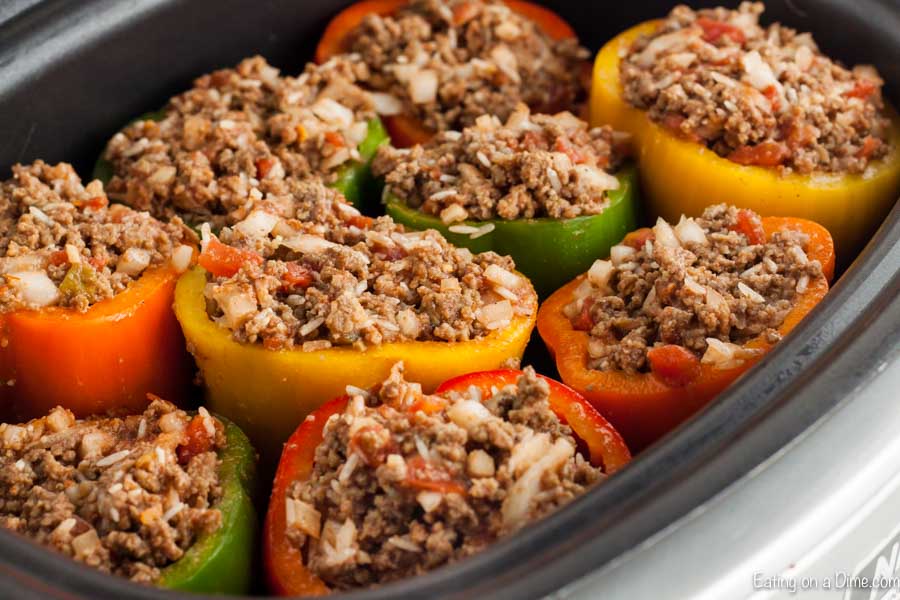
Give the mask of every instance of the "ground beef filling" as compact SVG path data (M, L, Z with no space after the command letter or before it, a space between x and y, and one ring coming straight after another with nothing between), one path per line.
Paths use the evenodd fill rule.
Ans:
M777 330L797 298L815 280L823 276L821 263L806 257L807 236L795 231L776 232L767 241L757 214L719 204L707 209L699 219L684 219L674 227L659 219L655 228L630 234L625 244L613 247L610 261L596 261L566 311L575 328L590 332L588 367L602 371L649 372L648 351L663 345L679 345L702 361L723 368L733 367L752 355L752 351L740 347L751 339L764 334L771 341L778 341Z
M578 451L571 429L549 409L549 386L528 367L518 381L483 399L474 388L464 395L452 394L446 398L426 397L437 409L430 414L410 408L422 398L421 386L404 381L397 367L375 394L353 393L344 413L331 418L316 453L311 478L293 483L286 501L289 539L302 550L307 567L332 587L342 589L379 584L414 576L473 554L570 501L604 476L600 469L592 467Z
M194 236L177 217L168 223L158 221L145 212L139 212L122 205L109 205L101 183L95 180L84 186L72 167L64 162L54 166L38 161L30 165L13 166L13 178L0 184L0 314L22 309L38 309L48 306L59 306L83 312L97 302L111 298L123 291L146 271L155 267L171 265L178 269L186 268L191 258Z
M551 113L566 110L577 111L586 98L585 74L589 73L588 52L573 39L554 42L533 22L515 13L500 1L458 0L414 0L392 16L368 15L349 37L348 49L360 55L371 69L367 85L387 95L381 99L385 112L414 115L431 131L457 130L474 124L476 118L487 113L506 120L520 101L538 112Z
M242 61L236 68L217 71L197 79L193 89L171 99L158 120L137 120L112 138L103 157L113 165L113 175L107 187L110 197L158 216L181 215L192 225L210 221L217 227L242 220L256 202L264 198L289 199L288 181L292 178L321 177L328 182L335 180L341 167L359 158L357 147L368 134L368 121L376 116L371 96L353 83L366 72L365 64L342 57L322 66L309 65L299 78L282 76L259 56Z
M193 418L166 401L156 400L140 415L123 418L94 418L77 421L70 411L57 407L45 417L20 425L0 424L0 524L98 569L142 582L154 582L163 568L181 558L199 537L220 527L223 515L213 507L220 497L217 451L225 445L224 428L203 409Z
M438 216L447 224L463 220L514 219L544 217L565 219L601 213L608 204L607 191L618 188L620 182L605 169L614 169L619 160L613 154L614 134L608 127L589 129L587 124L566 112L555 115L531 115L526 105L519 105L504 126L496 117L486 115L478 118L475 125L460 132L444 132L437 135L427 144L403 150L382 147L373 163L373 173L386 179L387 193L400 198L408 205L427 214Z
M513 260L490 252L474 255L470 251L452 246L436 231L406 232L387 216L374 220L357 215L323 224L307 220L284 218L256 210L242 222L222 230L218 239L205 230L203 264L207 253L235 253L242 265L239 270L211 272L205 290L208 314L241 342L260 343L271 349L298 347L310 351L336 346L351 346L361 349L389 342L423 340L460 341L480 338L509 325L516 316L534 311L534 294L526 279L513 272ZM326 213L327 195L335 193L318 182L308 182L308 194L320 197L319 213ZM341 213L354 209L343 203L337 204Z
M822 54L809 33L800 33L776 23L764 28L757 23L763 4L744 2L737 11L720 8L694 11L684 6L675 7L655 34L638 38L621 62L620 71L626 100L634 106L648 111L651 118L681 135L707 145L718 154L738 163L780 168L782 172L863 173L870 163L889 153L889 122L882 99L882 80L872 66L857 66L850 71Z

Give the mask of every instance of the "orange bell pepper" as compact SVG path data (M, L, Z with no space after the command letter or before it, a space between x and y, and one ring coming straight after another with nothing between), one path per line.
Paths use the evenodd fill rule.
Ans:
M900 190L900 122L892 108L888 107L892 125L889 136L893 149L889 155L871 165L865 174L790 174L782 176L775 169L741 164L720 156L704 145L678 137L649 118L645 112L630 105L623 97L619 73L620 57L640 35L652 34L658 26L659 21L648 21L625 31L606 44L599 52L595 61L591 101L591 125L608 124L618 130L632 133L640 167L642 193L648 201L649 213L669 221L677 220L680 215L697 216L709 205L724 203L753 210L759 214L806 218L821 224L832 234L841 265L847 265L862 248L893 205Z
M274 351L257 344L243 344L234 340L230 332L209 318L203 293L207 272L197 266L180 278L175 293L175 311L205 383L208 407L238 424L247 434L264 457L276 459L284 442L305 416L328 400L343 392L347 384L367 388L383 380L397 361L404 361L407 376L423 385L426 392L432 392L442 381L462 373L499 368L508 359L521 357L533 329L536 316L537 298L532 288L530 315L516 315L507 328L495 330L482 339L458 342L424 341L387 343L361 351L348 347L338 347L306 352L300 349Z
M342 396L326 403L303 421L285 445L276 473L265 523L263 541L264 562L269 590L278 595L311 596L325 595L330 591L325 583L306 568L300 550L287 541L286 528L285 500L292 484L309 478L313 470L316 448L323 441L325 424L332 415L342 414L346 407L348 396ZM577 439L583 442L594 466L602 466L605 473L612 474L626 465L631 459L631 454L618 432L580 395L570 388L554 380L541 376L550 385L550 409L572 429ZM484 397L490 397L491 389L515 384L522 371L502 369L458 376L441 384L434 393L440 395L452 392L464 392L473 386L482 391Z
M108 412L139 412L148 404L147 394L151 393L176 402L186 400L192 376L191 361L172 309L173 294L178 275L172 268L151 269L117 296L97 303L83 313L59 307L50 307L35 311L17 311L0 316L0 395L0 413L6 421L17 422L38 417L58 405L72 410L78 418Z
M408 4L409 0L362 0L346 8L330 21L316 49L315 58L317 63L322 64L332 57L346 51L347 37L362 21L365 16L372 14L384 16L391 15L404 6ZM548 36L555 41L577 37L571 26L551 10L533 3L522 0L504 0L505 4L513 11L531 20ZM383 122L390 135L393 145L397 147L408 147L428 141L432 135L417 118L409 115L384 116Z
M675 378L665 381L654 373L632 374L614 371L599 371L588 368L588 333L574 327L562 310L572 301L574 293L586 275L581 275L554 294L540 307L537 324L539 333L553 356L562 381L587 398L621 433L632 450L640 450L652 443L695 413L761 359L774 345L761 335L744 344L746 348L760 350L757 355L732 368L719 369L709 364L698 364L696 374L686 386ZM821 225L802 219L766 216L762 221L766 235L771 236L775 232L789 229L801 231L810 237L806 254L810 260L821 261L823 277L809 283L806 291L798 296L794 306L778 329L780 335L785 336L820 302L827 292L834 272L834 247L830 234ZM670 365L678 367L678 357L665 357Z

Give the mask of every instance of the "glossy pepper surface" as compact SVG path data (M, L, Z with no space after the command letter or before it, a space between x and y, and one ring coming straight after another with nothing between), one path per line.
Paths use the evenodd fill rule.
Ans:
M359 160L352 160L345 163L337 169L335 182L329 184L342 193L353 205L362 210L366 207L366 199L377 197L376 185L369 168L372 159L380 146L389 142L388 134L379 118L375 117L368 122L367 135L358 146ZM108 183L114 174L113 165L101 156L94 165L93 177L100 180L104 185ZM164 110L144 114L135 121L145 120L160 121L165 118L166 114Z
M536 295L532 294L532 314L515 316L506 328L495 330L482 339L459 342L424 341L387 343L361 351L344 346L308 352L299 349L271 351L258 344L242 344L233 339L230 331L221 327L208 317L203 291L206 283L206 271L197 267L184 275L178 283L175 296L175 311L204 380L209 408L235 421L251 438L264 457L277 458L282 444L304 417L328 400L342 393L349 383L366 389L385 379L395 362L403 361L408 378L422 384L427 393L443 381L461 373L498 368L508 359L521 357L535 323Z
M93 305L84 313L60 307L51 307L30 311L19 311L0 315L0 390L1 413L6 420L23 421L46 414L57 405L67 408L80 417L109 412L140 412L147 404L147 392L182 403L190 392L191 362L179 327L172 310L173 295L178 273L167 267L149 270L118 295Z
M324 404L301 424L286 443L278 466L265 524L263 539L264 562L270 591L279 595L324 595L330 591L325 583L305 567L301 552L286 539L286 528L285 502L292 483L308 479L313 470L316 447L323 441L325 424L331 416L342 413L348 401L347 396L341 396ZM568 387L541 375L549 384L551 410L572 429L577 439L584 443L593 466L602 466L606 474L612 474L626 465L631 459L631 455L620 435L584 398ZM482 397L490 397L492 389L516 383L521 371L502 369L458 376L439 385L435 393L443 395L452 392L465 393L472 385L483 392Z
M726 203L767 215L806 218L821 224L832 234L840 262L845 265L863 247L895 201L900 190L900 123L891 109L892 127L889 136L893 149L887 157L872 164L865 174L779 174L778 170L757 166L745 166L719 156L704 145L680 138L651 120L645 111L633 107L624 99L619 74L620 57L640 35L654 32L659 21L649 21L629 29L606 44L598 54L595 62L591 100L591 124L606 124L633 135L640 168L642 191L647 200L650 214L673 222L682 214L698 217L709 204Z
M353 4L334 17L328 25L317 47L315 57L317 63L322 64L335 55L346 52L347 37L362 21L369 13L384 16L391 15L410 2L407 0L364 0ZM577 37L569 24L551 10L536 4L521 0L503 0L505 4L513 11L532 21L549 37L555 41ZM428 141L433 135L415 116L400 114L383 118L393 144L397 147L408 147Z
M709 364L699 364L687 381L675 381L664 373L631 373L593 370L588 367L588 332L574 327L563 309L573 301L575 291L586 276L582 275L556 292L541 306L538 317L538 331L554 358L562 381L584 396L619 430L632 450L642 449L658 439L701 408L768 353L775 346L761 334L743 346L759 352L733 368L721 369ZM762 218L762 224L768 238L775 232L789 229L801 231L810 237L806 252L810 260L819 260L822 266L823 276L809 283L806 291L796 297L794 305L778 329L780 336L786 336L819 303L828 291L834 268L834 247L829 233L820 225L801 219L777 217ZM663 366L678 367L670 355Z
M256 535L256 516L251 496L255 485L256 454L248 439L236 425L224 419L220 419L225 426L226 446L219 454L220 462L219 472L222 497L215 506L222 512L222 524L219 529L197 540L178 561L163 569L157 584L162 587L187 592L213 594L240 594L249 592L252 581L252 570L255 553L254 546Z
M468 248L476 253L490 250L513 257L517 269L530 279L541 297L547 296L578 274L587 270L597 256L604 255L636 225L638 199L636 169L629 165L616 174L621 186L617 189L608 191L609 205L602 213L567 219L540 218L509 220L466 221L447 225L437 216L425 214L408 206L400 199L389 196L386 200L386 211L397 222L416 230L437 229L454 245ZM449 227L462 225L479 228L492 224L494 229L482 235L453 233Z

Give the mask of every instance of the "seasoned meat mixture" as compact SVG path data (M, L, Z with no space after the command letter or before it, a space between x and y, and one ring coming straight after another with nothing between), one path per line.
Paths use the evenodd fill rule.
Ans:
M214 506L221 496L217 452L225 443L223 426L203 409L193 418L166 401L154 400L143 414L124 418L94 418L77 421L70 411L57 407L46 416L21 425L0 423L0 524L100 570L144 582L152 582L160 576L160 569L180 559L198 538L221 527L222 514Z
M608 127L589 129L587 124L567 112L554 115L531 115L527 106L520 104L504 126L496 117L485 115L478 118L475 125L460 132L447 131L439 134L425 145L407 149L381 148L373 164L373 173L384 177L388 192L425 213L438 216L447 224L465 220L510 219L545 217L563 219L601 213L608 204L606 191L618 188L619 181L604 169L615 169L618 158L613 156L614 134Z
M84 186L72 167L64 162L54 166L38 161L30 165L14 165L12 178L0 184L0 313L53 306L71 308L83 312L95 303L112 297L123 291L149 268L170 264L180 270L186 268L191 259L194 236L177 217L164 224L144 212L139 212L122 205L109 205L101 183L95 180Z
M584 80L589 77L588 52L574 39L553 42L533 21L514 13L501 1L461 0L413 0L393 16L368 15L350 36L348 48L361 56L370 69L367 85L380 92L379 103L383 114L401 113L415 116L431 131L459 129L474 124L476 118L487 113L506 120L519 102L524 102L537 112L550 113L566 110L576 112L587 96Z
M750 351L739 346L761 334L776 342L777 330L792 307L797 295L804 292L812 279L822 278L822 265L806 257L807 236L795 231L776 232L766 241L758 215L750 211L719 205L708 208L699 219L683 218L674 228L660 219L653 229L629 235L625 244L613 247L610 261L597 260L566 310L575 328L589 331L589 367L603 371L648 372L648 351L659 345L679 345L705 362L728 368L747 358Z
M387 216L374 220L359 215L346 203L329 203L328 196L336 193L317 182L307 182L308 203L320 208L289 220L258 209L234 227L222 229L218 240L205 226L201 263L211 271L205 293L209 315L242 342L259 343L270 349L298 347L308 350L350 345L360 349L393 341L426 340L460 341L482 337L497 329L506 327L516 314L530 314L534 309L534 294L526 279L513 272L513 260L489 252L476 255L467 250L453 247L435 230L407 233ZM326 216L331 204L339 214L337 218L319 216L319 222L309 220L311 212ZM221 270L213 256L235 256L235 261L223 260Z
M694 11L685 6L675 7L655 34L639 38L621 62L621 75L626 101L649 112L651 118L680 134L707 145L718 154L738 163L777 167L782 171L852 173L863 173L871 162L889 153L888 121L882 99L882 80L872 66L857 66L850 71L822 54L809 33L801 33L777 23L764 28L757 23L764 5L744 2L737 11L722 8Z
M192 225L210 221L217 227L242 220L260 198L288 196L287 180L319 175L329 183L334 180L340 167L359 158L357 147L368 133L368 121L375 117L371 96L353 83L366 69L364 64L343 57L323 66L309 65L299 78L282 76L259 56L242 61L236 68L217 71L196 80L194 88L171 99L158 120L138 120L112 138L103 157L113 165L113 175L107 187L110 197L158 216L181 215Z
M485 399L472 387L468 394L425 398L437 409L427 412L409 408L423 397L420 385L404 381L401 368L396 368L376 393L364 394L355 389L344 413L328 420L323 441L317 449L311 478L293 483L286 502L289 539L302 550L307 567L331 586L341 589L380 584L416 575L473 554L514 531L560 507L605 476L600 469L593 467L578 451L571 429L550 410L548 385L528 367L515 385L506 386Z

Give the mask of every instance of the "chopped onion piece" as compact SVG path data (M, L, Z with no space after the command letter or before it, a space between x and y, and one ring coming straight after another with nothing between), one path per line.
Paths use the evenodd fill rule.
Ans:
M379 92L373 92L371 95L375 110L378 114L386 116L393 116L402 113L403 109L403 104L398 98L390 94Z
M655 237L656 243L662 246L674 248L680 247L681 245L674 231L670 225L659 216L656 223L652 229Z
M318 539L321 531L321 513L310 504L301 500L291 498L287 498L285 503L286 517L286 525L289 527L295 527L304 533L314 538Z
M254 238L262 238L269 235L280 220L278 216L266 211L257 209L252 211L247 217L235 225L234 229L238 231L247 237Z
M131 276L135 276L139 274L149 266L151 259L151 254L148 250L139 248L129 248L121 256L116 266L116 271Z
M587 277L593 285L601 289L607 289L611 277L614 271L614 268L611 262L604 260L596 260L587 272Z
M487 280L496 285L512 289L516 289L523 284L523 279L519 276L495 264L490 264L485 270L484 275Z
M59 290L52 280L44 272L17 272L8 274L7 281L18 292L25 303L39 307L49 306L57 302L59 298Z
M410 99L416 104L427 104L435 101L437 95L438 83L438 75L436 71L429 69L421 69L409 82L409 87Z
M703 229L696 222L693 218L687 218L683 216L681 220L675 227L675 233L677 237L682 244L692 243L703 244L707 244L707 238Z
M193 247L184 244L179 246L172 252L171 263L173 268L180 273L186 271L189 266L193 256Z
M470 432L486 421L492 418L492 413L480 402L473 400L460 400L453 404L447 411L447 415L452 422L466 431Z

